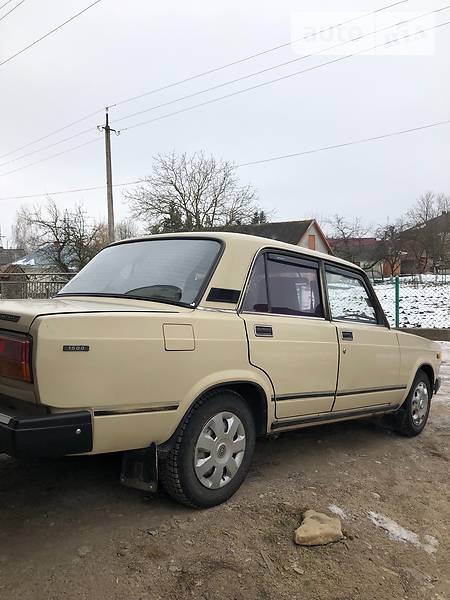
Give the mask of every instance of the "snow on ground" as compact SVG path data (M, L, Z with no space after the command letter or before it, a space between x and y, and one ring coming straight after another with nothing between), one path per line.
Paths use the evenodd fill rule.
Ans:
M331 504L330 506L329 504L328 510L339 517L343 520L349 519L348 518L348 516L346 512L341 508L335 504Z
M434 537L430 535L425 535L422 542L417 534L403 527L390 518L382 514L370 511L368 515L369 520L375 525L385 530L388 534L390 538L401 542L410 543L415 546L424 550L428 553L431 554L435 553L438 547L438 540Z
M435 276L424 276L423 284L409 279L402 279L400 287L400 327L450 328L450 283L435 282ZM375 283L374 288L389 321L393 326L395 319L395 290L393 282Z

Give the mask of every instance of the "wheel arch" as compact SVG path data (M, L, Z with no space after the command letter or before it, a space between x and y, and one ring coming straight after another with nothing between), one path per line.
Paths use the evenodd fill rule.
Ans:
M244 400L249 407L254 418L257 436L267 433L268 421L268 399L264 390L260 385L254 382L246 381L236 381L216 385L209 389L199 396L193 404L206 393L210 393L216 391L229 389L239 394Z
M247 380L231 380L214 384L202 390L189 405L182 416L175 430L167 441L158 446L163 453L170 448L185 420L200 399L214 391L225 390L231 390L241 395L249 407L255 420L256 435L265 435L268 431L269 405L270 399L262 386L258 382Z
M223 390L231 390L241 395L244 400L248 405L255 420L256 434L261 435L267 433L268 423L268 402L270 401L263 387L258 383L254 381L244 380L232 380L214 384L203 390L194 400L190 405L183 418L183 420L199 400L204 396L213 392Z
M404 395L399 407L403 406L407 399L410 393L415 379L417 375L420 370L424 371L429 378L431 391L432 396L434 392L434 384L435 372L433 367L430 363L417 361L413 368L410 372L409 379L406 386Z
M424 371L427 375L429 379L430 382L431 394L433 394L435 377L434 374L434 370L432 366L428 363L424 363L418 367L414 376L415 377L420 370Z

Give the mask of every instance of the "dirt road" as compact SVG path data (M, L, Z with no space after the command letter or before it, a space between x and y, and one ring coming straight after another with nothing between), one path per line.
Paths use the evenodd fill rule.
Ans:
M450 600L450 345L446 346L443 389L433 401L430 421L423 435L413 439L399 438L379 423L363 422L310 429L259 441L250 476L237 495L229 503L201 513L181 507L162 494L151 496L121 487L118 482L118 458L109 456L45 461L17 461L0 454L0 598L6 600L115 599L138 600L164 598L251 599L401 600L405 599ZM304 548L293 546L293 533L305 508L341 512L347 540L326 547Z

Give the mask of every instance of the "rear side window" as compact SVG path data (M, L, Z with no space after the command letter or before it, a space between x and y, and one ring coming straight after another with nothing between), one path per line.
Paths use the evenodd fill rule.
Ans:
M329 301L332 319L347 321L355 321L363 323L374 324L378 324L377 313L375 307L362 279L351 274L338 273L327 270L326 275Z
M255 263L254 269L250 279L248 288L243 307L246 312L266 312L285 315L317 317L324 317L319 285L319 274L318 265L311 261L304 261L283 255L266 254L266 256L260 255Z

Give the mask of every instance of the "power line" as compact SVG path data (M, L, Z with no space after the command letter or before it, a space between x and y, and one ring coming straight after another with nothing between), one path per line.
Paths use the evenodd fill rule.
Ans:
M405 3L411 0L400 0L367 13L341 22L300 38L263 50L248 56L214 68L148 91L142 94L119 101L108 106L111 108L116 107L125 103L133 101L141 98L182 84L248 61L253 59L289 46L293 43L306 40L336 28L350 23L356 20L367 17ZM8 156L46 139L93 116L102 113L104 109L102 108L79 119L61 127L14 150L0 156L0 159Z
M384 43L375 45L337 58L305 69L264 82L215 98L169 113L144 121L134 124L122 129L123 132L183 113L226 99L276 83L295 77L304 73L312 71L353 57L364 53L402 40L412 36L439 28L450 24L450 21L448 21L426 29L394 39Z
M310 149L295 153L287 154L239 164L234 167L239 168L272 162L332 150L340 149L354 145L387 139L393 137L450 124L450 119L440 121L410 128L391 132L375 136L368 137L332 145L329 145ZM62 195L72 193L96 190L105 189L106 185L95 186L79 188L74 188L61 191L31 194L18 196L2 197L0 201L19 200L23 200L47 196ZM142 183L142 179L122 183L114 184L114 187L124 187L137 184Z
M205 71L174 82L148 91L138 95L121 100L109 106L111 108L157 93L196 79L212 74L230 67L238 65L253 59L289 46L295 43L306 40L321 34L363 18L367 17L405 3L410 0L401 0L396 2L361 15L357 16L302 37L258 52L248 56Z
M39 197L48 196L62 195L72 193L90 191L104 189L108 186L104 185L99 185L90 187L74 188L70 189L61 191L40 193L36 194L31 194L25 195L0 198L0 201L5 200L19 200L30 199ZM119 183L113 184L113 187L123 187L136 184L141 183L142 180L129 181L131 182Z
M389 45L418 34L426 32L450 24L450 21L448 21L420 31L410 34L379 44L337 58L299 71L240 90L215 98L175 111L161 115L152 119L131 125L120 131L126 131L174 116L186 112L250 91L300 75L304 73L318 69L322 67L342 61L364 53L371 50ZM82 144L22 166L8 172L0 174L0 177L9 175L40 163L62 155L94 142L98 139L94 139Z
M0 159L4 158L39 142L43 141L56 134L70 127L88 119L89 118L97 115L104 112L102 111L105 109L101 109L88 114L81 118L71 122L66 125L47 134L11 151L0 156ZM7 164L6 162L2 164Z
M20 2L3 15L0 18L0 22L10 14L14 11L22 4L27 0L21 0Z
M40 163L60 156L69 152L73 151L101 140L101 138L96 138L88 141L55 154L48 156L36 161L32 162L10 171L5 173L1 173L0 177L6 176L35 165Z
M7 0L5 3L0 6L0 10L1 10L11 2L13 1L11 0Z
M115 119L115 123L167 106L225 87L274 70L324 53L331 50L350 44L370 36L375 35L392 28L397 27L433 14L449 9L450 5L419 15L407 20L403 20L374 31L360 35L354 38L333 45L316 52L309 53L301 56L249 74L197 91L136 112Z
M71 140L87 133L91 133L93 128L89 128L80 132L67 137L43 147L32 151L10 160L4 162L0 164L0 168L7 165L11 163L22 159L37 153L43 151Z
M351 43L358 41L364 38L404 24L450 8L450 4L446 6L412 18L408 20L404 20L375 31L360 35L353 39L338 43L317 52L308 54L279 64L238 78L227 82L222 83L164 103L127 115L115 120L118 122L180 101L241 81L260 74L271 71L282 66L285 66L342 46ZM1 167L16 161L45 150L90 132L89 128L73 135L33 151L0 164ZM306 69L296 73L298 74L307 72L336 61L329 61L329 62ZM135 124L123 130L135 128ZM171 116L178 113L178 111L167 115ZM191 106L186 109L180 111L191 110ZM265 82L261 85L266 85L271 82ZM336 60L341 60L347 57L342 57ZM241 93L247 90L241 90L237 93ZM212 99L213 103L219 99ZM160 120L159 116L154 120ZM296 74L292 74L288 77L295 75Z
M428 12L406 21L404 20L375 31L360 35L353 39L338 43L314 53L310 53L294 59L239 77L181 97L121 117L115 120L116 123L175 103L224 87L279 68L323 53L350 43L352 43L369 36L380 33L383 31L423 17L450 8L450 4L449 6ZM41 148L37 149L17 157L11 159L0 164L0 168L7 165L37 153L43 151L90 132L90 128L58 141Z
M416 127L388 133L376 136L369 137L333 145L325 146L291 154L283 155L245 163L241 163L235 167L238 168L255 165L281 160L320 152L330 150L342 148L358 144L385 139L396 136L414 132L447 124L450 124L450 119Z
M57 31L72 21L80 16L88 10L98 4L102 0L95 0L95 1L82 10L77 13L42 36L6 59L0 62L0 67L9 62L29 49L37 44Z

